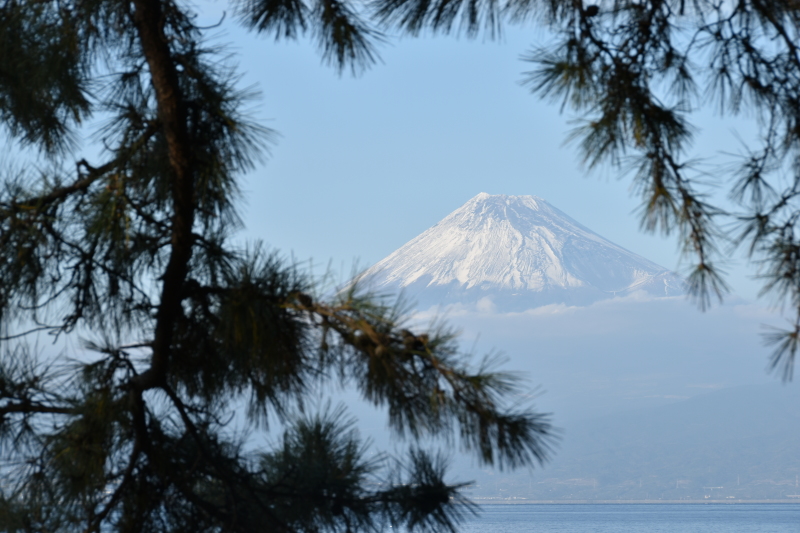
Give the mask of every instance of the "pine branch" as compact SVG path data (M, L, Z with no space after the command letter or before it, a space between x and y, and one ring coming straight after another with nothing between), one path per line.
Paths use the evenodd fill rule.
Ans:
M392 316L387 316L388 309L379 307L360 309L353 299L346 297L337 306L316 302L304 293L296 293L283 305L307 313L322 325L324 346L327 329L335 331L344 345L361 357L347 362L366 399L378 405L389 404L390 424L400 431L409 430L415 438L424 432L438 434L449 430L453 419L459 423L465 446L477 450L481 461L514 467L545 462L549 456L553 430L546 416L533 413L514 413L503 409L498 403L499 396L515 390L513 377L497 373L478 372L472 373L453 365L450 360L453 349L447 345L448 336L417 335L400 327Z
M42 196L26 198L23 202L14 200L5 203L5 208L0 210L0 219L4 218L9 220L19 213L26 212L38 212L52 204L62 200L78 192L84 192L94 183L104 176L104 174L115 167L117 162L113 161L97 169L91 169L87 176L77 179L69 186L57 188L50 192ZM0 246L6 246L12 235L12 232L3 232L0 236ZM0 202L0 207L4 204Z
M137 433L137 438L134 440L133 449L129 458L127 466L122 476L122 480L112 494L111 497L102 509L94 515L93 521L85 531L85 533L99 533L102 529L103 523L111 512L118 504L125 494L133 480L134 471L137 466L140 457L142 453L142 446Z
M172 176L173 211L170 259L162 277L161 297L156 317L151 364L150 368L135 378L135 385L144 391L166 383L175 320L180 312L181 296L192 252L192 229L194 222L194 172L192 168L191 146L187 129L185 104L182 99L177 69L164 28L165 20L160 0L134 0L133 20L136 25L143 53L147 62L158 106L158 114L165 136Z
M13 402L0 405L0 415L11 414L50 414L73 415L77 412L74 407L63 407L43 404L29 400L25 400L18 402Z

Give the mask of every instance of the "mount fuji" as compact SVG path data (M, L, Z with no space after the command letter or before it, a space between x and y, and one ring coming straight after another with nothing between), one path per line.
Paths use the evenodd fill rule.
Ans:
M480 193L436 224L370 268L362 275L361 282L376 292L384 293L401 291L421 309L431 306L457 304L501 311L517 311L551 304L586 305L601 300L643 291L653 297L679 296L685 293L685 285L682 279L670 271L613 243L590 230L544 200L535 196L492 195Z

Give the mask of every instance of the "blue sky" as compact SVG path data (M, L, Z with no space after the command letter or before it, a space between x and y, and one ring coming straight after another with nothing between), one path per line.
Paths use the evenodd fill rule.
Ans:
M576 146L564 144L574 116L560 113L558 105L538 99L519 83L529 66L519 57L547 35L533 28L510 28L498 42L451 37L390 39L381 49L382 62L355 79L322 65L311 39L280 43L244 32L229 15L217 31L216 42L229 42L243 76L242 85L256 87L262 94L253 111L261 121L281 134L268 161L246 177L245 238L262 240L285 253L324 266L329 262L340 277L348 275L354 264L367 268L448 214L477 193L538 195L605 237L670 269L679 266L676 241L639 232L636 210L639 203L629 192L630 181L609 168L589 173L581 166ZM731 128L747 139L748 123L723 120L706 111L699 119L698 155L709 158L721 151L737 151L739 146ZM737 295L754 299L759 285L748 278L752 270L732 263L730 281ZM205 3L201 23L217 23L225 4Z

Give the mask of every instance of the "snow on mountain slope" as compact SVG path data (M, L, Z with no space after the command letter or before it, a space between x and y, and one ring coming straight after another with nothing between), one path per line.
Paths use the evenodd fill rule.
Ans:
M602 299L642 290L654 296L676 296L684 293L683 281L668 270L614 244L588 229L542 199L534 196L511 196L482 193L366 271L363 278L370 288L382 292L402 291L420 306L485 303L501 310L517 310L557 303L583 305Z

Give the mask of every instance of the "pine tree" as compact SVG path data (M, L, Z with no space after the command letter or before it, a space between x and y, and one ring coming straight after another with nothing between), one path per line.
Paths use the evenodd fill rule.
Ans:
M232 245L230 235L239 226L237 177L260 160L271 132L249 121L242 110L248 96L236 87L236 73L225 66L224 50L208 45L190 7L172 0L78 0L56 1L7 0L0 7L0 114L9 136L42 156L38 164L5 174L0 201L0 530L33 532L378 531L389 525L429 531L452 530L470 506L457 485L444 482L444 461L414 445L424 438L456 439L485 463L513 467L533 465L546 457L552 432L547 418L511 401L519 387L512 377L484 365L469 368L448 330L412 331L397 307L360 292L357 285L327 298L307 274L256 244L244 249ZM308 32L318 41L323 58L339 69L360 70L375 58L374 43L381 37L346 0L248 0L234 5L242 22L253 30L291 39ZM393 431L410 439L408 459L369 459L351 421L340 408L309 414L308 401L329 383L354 386L365 400L385 409ZM74 160L75 138L98 119L104 123L94 135L105 147L100 161ZM36 351L36 338L52 334L66 350L61 359ZM266 445L265 430L282 436L277 445ZM232 423L235 409L244 413Z
M795 356L800 346L800 197L800 1L791 0L510 0L481 2L476 0L374 0L373 7L379 21L409 33L462 31L474 37L484 28L491 36L500 33L504 24L535 21L550 30L545 45L534 48L525 58L535 66L525 79L533 92L573 110L580 122L572 134L589 168L606 163L633 176L633 188L641 197L641 224L645 231L678 234L684 257L691 261L687 282L703 309L728 291L722 267L730 250L744 248L763 283L763 293L796 315L790 328L769 333L765 339L775 347L769 365L791 380ZM736 160L716 167L702 166L688 156L693 139L692 113L703 106L714 106L722 113L756 118L759 138ZM727 192L736 208L726 210L711 198L719 189L708 186L709 176L718 181L723 193Z

